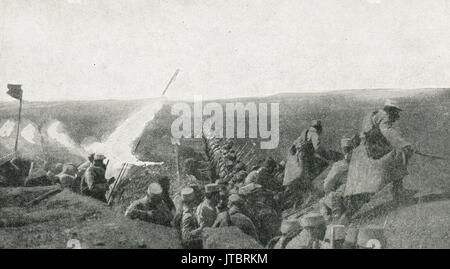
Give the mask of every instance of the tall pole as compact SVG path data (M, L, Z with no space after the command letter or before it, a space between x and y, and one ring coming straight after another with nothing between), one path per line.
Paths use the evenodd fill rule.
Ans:
M21 116L22 104L22 98L20 98L19 112L18 117L17 131L16 136L14 152L17 157L18 146L18 143L20 127Z

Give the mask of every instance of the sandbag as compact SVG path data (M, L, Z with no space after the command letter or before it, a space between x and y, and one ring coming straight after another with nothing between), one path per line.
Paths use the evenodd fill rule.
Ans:
M368 157L365 146L362 144L353 151L352 158L350 162L346 186L344 192L344 196L349 196L364 193L375 193L379 191L388 184L397 180L401 180L407 173L406 165L407 165L406 157L404 153L395 149L381 158L376 160Z

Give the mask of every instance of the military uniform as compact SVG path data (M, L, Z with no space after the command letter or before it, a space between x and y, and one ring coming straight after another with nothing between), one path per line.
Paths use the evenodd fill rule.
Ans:
M172 215L167 205L162 200L157 203L152 203L145 197L135 201L130 205L126 211L125 215L133 219L139 219L148 222L162 225L169 226L172 219Z
M337 222L341 224L346 224L346 217L342 215L345 211L344 204L344 200L343 196L348 173L351 152L354 146L350 138L342 138L341 141L341 148L345 155L344 159L334 163L331 168L324 181L323 187L325 192L325 196L321 199L320 203L323 208L322 209L324 217L330 222Z
M340 186L345 185L347 178L348 171L349 167L349 164L347 160L343 160L336 162L333 164L331 169L324 181L324 191L327 193L332 192L337 190Z
M184 204L182 210L182 214L180 226L180 230L181 240L183 248L190 249L202 249L201 231L194 212L194 208L192 202L195 198L195 194L192 188L188 187L181 190L181 194L182 200Z
M214 227L237 226L241 231L250 236L256 239L258 239L257 231L255 226L250 218L243 214L238 207L233 206L227 211L220 213L217 218L213 226Z
M159 183L151 183L147 190L147 194L144 198L134 201L128 208L124 215L132 219L138 219L152 223L168 226L170 225L172 219L172 215L169 208L163 201L162 196L163 191Z
M283 182L283 186L285 186L283 197L284 208L288 208L305 202L306 196L301 194L308 193L311 189L311 181L323 171L329 164L323 160L319 159L316 155L322 156L325 160L327 154L322 145L320 134L321 125L320 121L313 121L310 128L302 132L300 136L294 142L288 154L287 159Z
M92 162L91 161L87 161L85 162L80 165L79 165L77 169L78 169L79 173L83 175L86 171L92 164Z
M199 204L196 211L197 220L200 227L204 228L205 227L212 227L217 217L218 213L216 207L218 205L213 205L211 199L210 201L206 196L202 203ZM210 195L218 199L220 194L220 186L217 184L206 184L204 190L205 188L205 196ZM219 200L215 201L215 202L219 203Z
M106 201L105 194L108 188L107 182L105 178L105 169L102 167L91 165L86 171L82 179L81 186L81 193L89 196L93 197L102 201Z
M278 231L281 221L280 217L275 209L276 207L272 194L264 190L259 184L252 183L240 188L239 194L244 196L246 212L257 228L260 240L265 245L269 240L275 236Z
M212 227L217 217L217 212L216 208L209 205L207 200L205 199L203 202L198 205L196 212L197 220L200 226L203 227Z
M318 213L310 213L306 215L301 219L301 224L304 229L296 236L286 245L286 249L316 249L320 248L325 235L326 230L325 221L322 215Z
M378 110L368 115L363 122L363 130L361 134L361 145L353 151L352 159L349 166L348 177L344 195L354 202L351 203L356 210L359 206L354 204L358 201L368 201L370 196L384 188L388 183L393 183L394 187L394 197L397 197L397 193L403 189L402 180L408 173L407 168L408 161L412 153L412 144L405 140L397 130L393 126L394 122L385 110ZM384 107L389 107L399 108L388 101Z
M77 191L80 184L76 179L76 175L78 171L76 167L72 165L68 164L63 166L63 169L61 173L57 175L56 176L58 180L62 187L70 189L74 191Z

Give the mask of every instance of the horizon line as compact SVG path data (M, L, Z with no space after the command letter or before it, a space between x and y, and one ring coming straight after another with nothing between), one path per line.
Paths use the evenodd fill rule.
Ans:
M291 91L273 93L266 95L239 96L233 97L228 97L208 98L203 100L208 100L212 101L217 100L222 100L244 98L266 98L284 94L296 94L317 95L321 95L329 93L339 93L346 92L367 90L368 91L396 91L429 90L449 90L450 86L448 87L431 87L409 88L391 88L393 87L385 88L358 88L336 89L330 90L306 91L299 92ZM129 99L114 99L116 98L108 99L66 99L44 100L29 100L23 99L23 103L46 103L69 102L97 102L120 101L141 101L145 100L161 98L163 96L149 97ZM185 101L190 100L187 98L173 98L165 97L170 101ZM15 101L12 97L11 100L0 100L0 103L11 103Z

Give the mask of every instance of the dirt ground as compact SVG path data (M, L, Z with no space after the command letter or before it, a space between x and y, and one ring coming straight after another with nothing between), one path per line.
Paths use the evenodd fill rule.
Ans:
M387 211L373 218L367 218L358 223L362 226L369 225L385 226L385 236L387 240L387 248L391 248L395 249L399 248L428 249L446 249L450 248L450 228L449 224L450 204L450 200L439 200L430 202L422 202L404 207L400 207L397 209Z
M73 239L79 240L82 248L155 248L172 249L181 247L176 230L162 226L139 221L133 221L126 218L119 212L113 210L102 203L91 198L78 195L67 190L61 192L33 206L23 206L29 201L55 187L22 188L0 188L0 239L0 248L66 248L68 240Z

